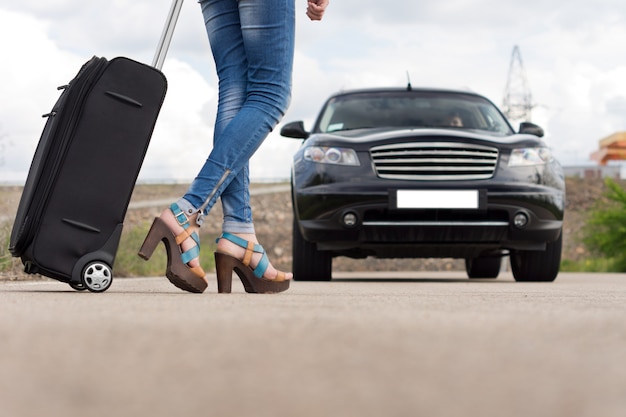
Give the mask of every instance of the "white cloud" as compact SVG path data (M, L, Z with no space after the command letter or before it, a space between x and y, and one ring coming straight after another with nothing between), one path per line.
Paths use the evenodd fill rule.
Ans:
M163 70L168 76L168 92L157 123L139 179L170 179L183 182L191 181L195 176L205 161L212 147L213 115L210 109L216 98L216 92L197 71L188 64L172 58L166 61Z
M0 139L2 154L0 161L0 180L11 181L25 177L41 131L45 123L41 115L48 113L59 95L56 87L65 83L74 76L81 60L71 54L61 50L45 36L46 23L22 13L0 11L0 38L5 39L0 45L0 54L3 58L3 63L0 67L1 90L0 97Z
M445 2L407 2L403 0L344 0L332 2L323 22L309 22L304 15L306 0L296 0L298 17L293 99L284 121L304 120L308 129L327 96L341 89L406 85L408 71L413 85L470 88L501 105L512 47L519 44L536 107L532 120L542 124L547 133L546 139L565 163L586 161L601 138L626 127L626 57L620 52L626 50L626 3L618 0L574 1L567 3L539 1L452 0ZM0 43L3 60L0 109L0 181L25 174L44 123L38 116L48 111L58 96L55 86L67 82L91 55L126 56L150 63L171 0L115 0L97 5L78 0L23 1L0 5L0 36L7 41ZM164 71L171 85L142 173L144 177L163 175L188 182L209 153L215 108L216 79L200 11L196 2L185 2ZM279 137L280 124L252 159L251 173L257 177L288 177L291 155L300 142Z

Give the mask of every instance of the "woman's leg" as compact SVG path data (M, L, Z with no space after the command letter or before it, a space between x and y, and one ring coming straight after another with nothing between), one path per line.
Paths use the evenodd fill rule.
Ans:
M223 1L229 1L229 14L232 10L233 0L218 0L201 2L220 82L220 93L213 151L203 170L210 166L212 158L228 160L232 155L233 150L241 151L244 163L241 168L235 163L232 170L238 173L221 194L224 212L223 231L253 242L258 243L254 231L249 198L248 160L264 139L280 120L288 105L290 97L295 21L293 0L271 0L264 2L241 0L237 2L239 25L232 24L237 18L227 15ZM229 253L239 258L243 258L243 249L224 239L218 241L218 251ZM278 272L270 264L263 276L274 279ZM252 258L252 266L260 261L260 254ZM208 201L207 207L211 207L215 201ZM209 200L216 198L209 193Z
M168 270L170 274L170 261L177 266L182 261L192 268L199 266L197 239L183 237L196 233L204 217L227 188L235 181L226 195L228 216L232 221L225 222L224 228L232 227L231 231L248 240L256 242L249 206L247 168L249 159L281 118L289 103L294 39L294 0L201 0L201 4L220 80L219 109L213 150L185 196L165 211L154 223L163 222L169 229L172 236L164 236L170 244L175 238L184 253L180 260L168 260ZM181 288L189 290L188 284L204 279L190 269L177 269L170 280ZM146 239L142 248L147 252L164 231L156 228ZM222 238L217 247L241 259L238 253L239 247L231 248ZM268 267L263 276L270 279L280 277L273 267ZM255 256L251 265L268 263L267 258L259 264L261 256ZM199 284L191 287L195 291L204 289ZM192 259L186 254L197 255Z
M180 204L187 210L200 209L206 214L236 177L237 183L230 192L226 193L227 223L242 223L250 225L248 231L253 233L251 214L249 208L247 169L249 159L282 117L290 99L295 23L294 0L266 0L262 2L251 0L206 0L200 1L220 81L220 103L213 151Z
M237 114L245 102L247 94L247 77L248 63L243 42L238 4L232 1L226 2L205 2L201 4L207 30L218 72L219 86L218 108L214 131L214 138L220 137L225 128ZM247 162L221 194L224 217L224 223L223 227L233 232L254 233L254 229L252 225L252 212L249 200L249 170ZM227 49L222 49L223 45L232 45ZM214 8L212 13L209 7Z

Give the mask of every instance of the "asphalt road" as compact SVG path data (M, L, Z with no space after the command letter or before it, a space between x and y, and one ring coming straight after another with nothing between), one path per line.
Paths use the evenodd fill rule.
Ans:
M328 283L293 283L289 292L275 295L248 295L239 284L232 295L217 295L214 281L203 295L186 294L171 286L165 278L117 279L104 294L78 293L57 281L0 283L0 417L177 416L356 416L426 416L623 417L626 413L626 275L561 274L554 284L516 283L507 274L494 281L470 281L461 273L337 274L340 278Z

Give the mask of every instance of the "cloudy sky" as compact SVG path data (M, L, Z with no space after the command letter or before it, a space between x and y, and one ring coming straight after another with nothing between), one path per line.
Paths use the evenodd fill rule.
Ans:
M406 85L408 72L413 86L468 88L486 96L498 105L502 105L513 47L518 44L535 106L531 119L546 129L546 140L564 165L589 163L589 154L597 148L598 140L615 132L626 130L626 4L623 0L565 1L547 0L448 0L444 1L370 0L332 0L323 22L309 22L304 13L307 0L296 0L298 17L293 102L283 121L304 120L308 129L326 96L343 89ZM0 182L23 182L45 121L40 115L48 112L58 96L56 86L66 84L90 56L127 56L150 64L171 0L113 0L106 2L70 0L0 0ZM216 102L216 79L199 7L195 0L188 0L184 5L171 48L163 70L171 85L139 179L146 181L165 180L191 181L209 153ZM252 175L255 179L288 178L291 156L300 143L272 133L252 160Z

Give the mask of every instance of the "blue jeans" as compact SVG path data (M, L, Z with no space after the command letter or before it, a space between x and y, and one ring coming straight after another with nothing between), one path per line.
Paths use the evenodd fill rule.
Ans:
M295 25L295 0L199 0L219 79L219 97L212 151L187 192L178 203L189 214L200 212L198 224L202 224L203 218L221 196L224 215L223 231L231 233L254 233L249 192L249 160L264 140L282 118L290 102L294 49Z

